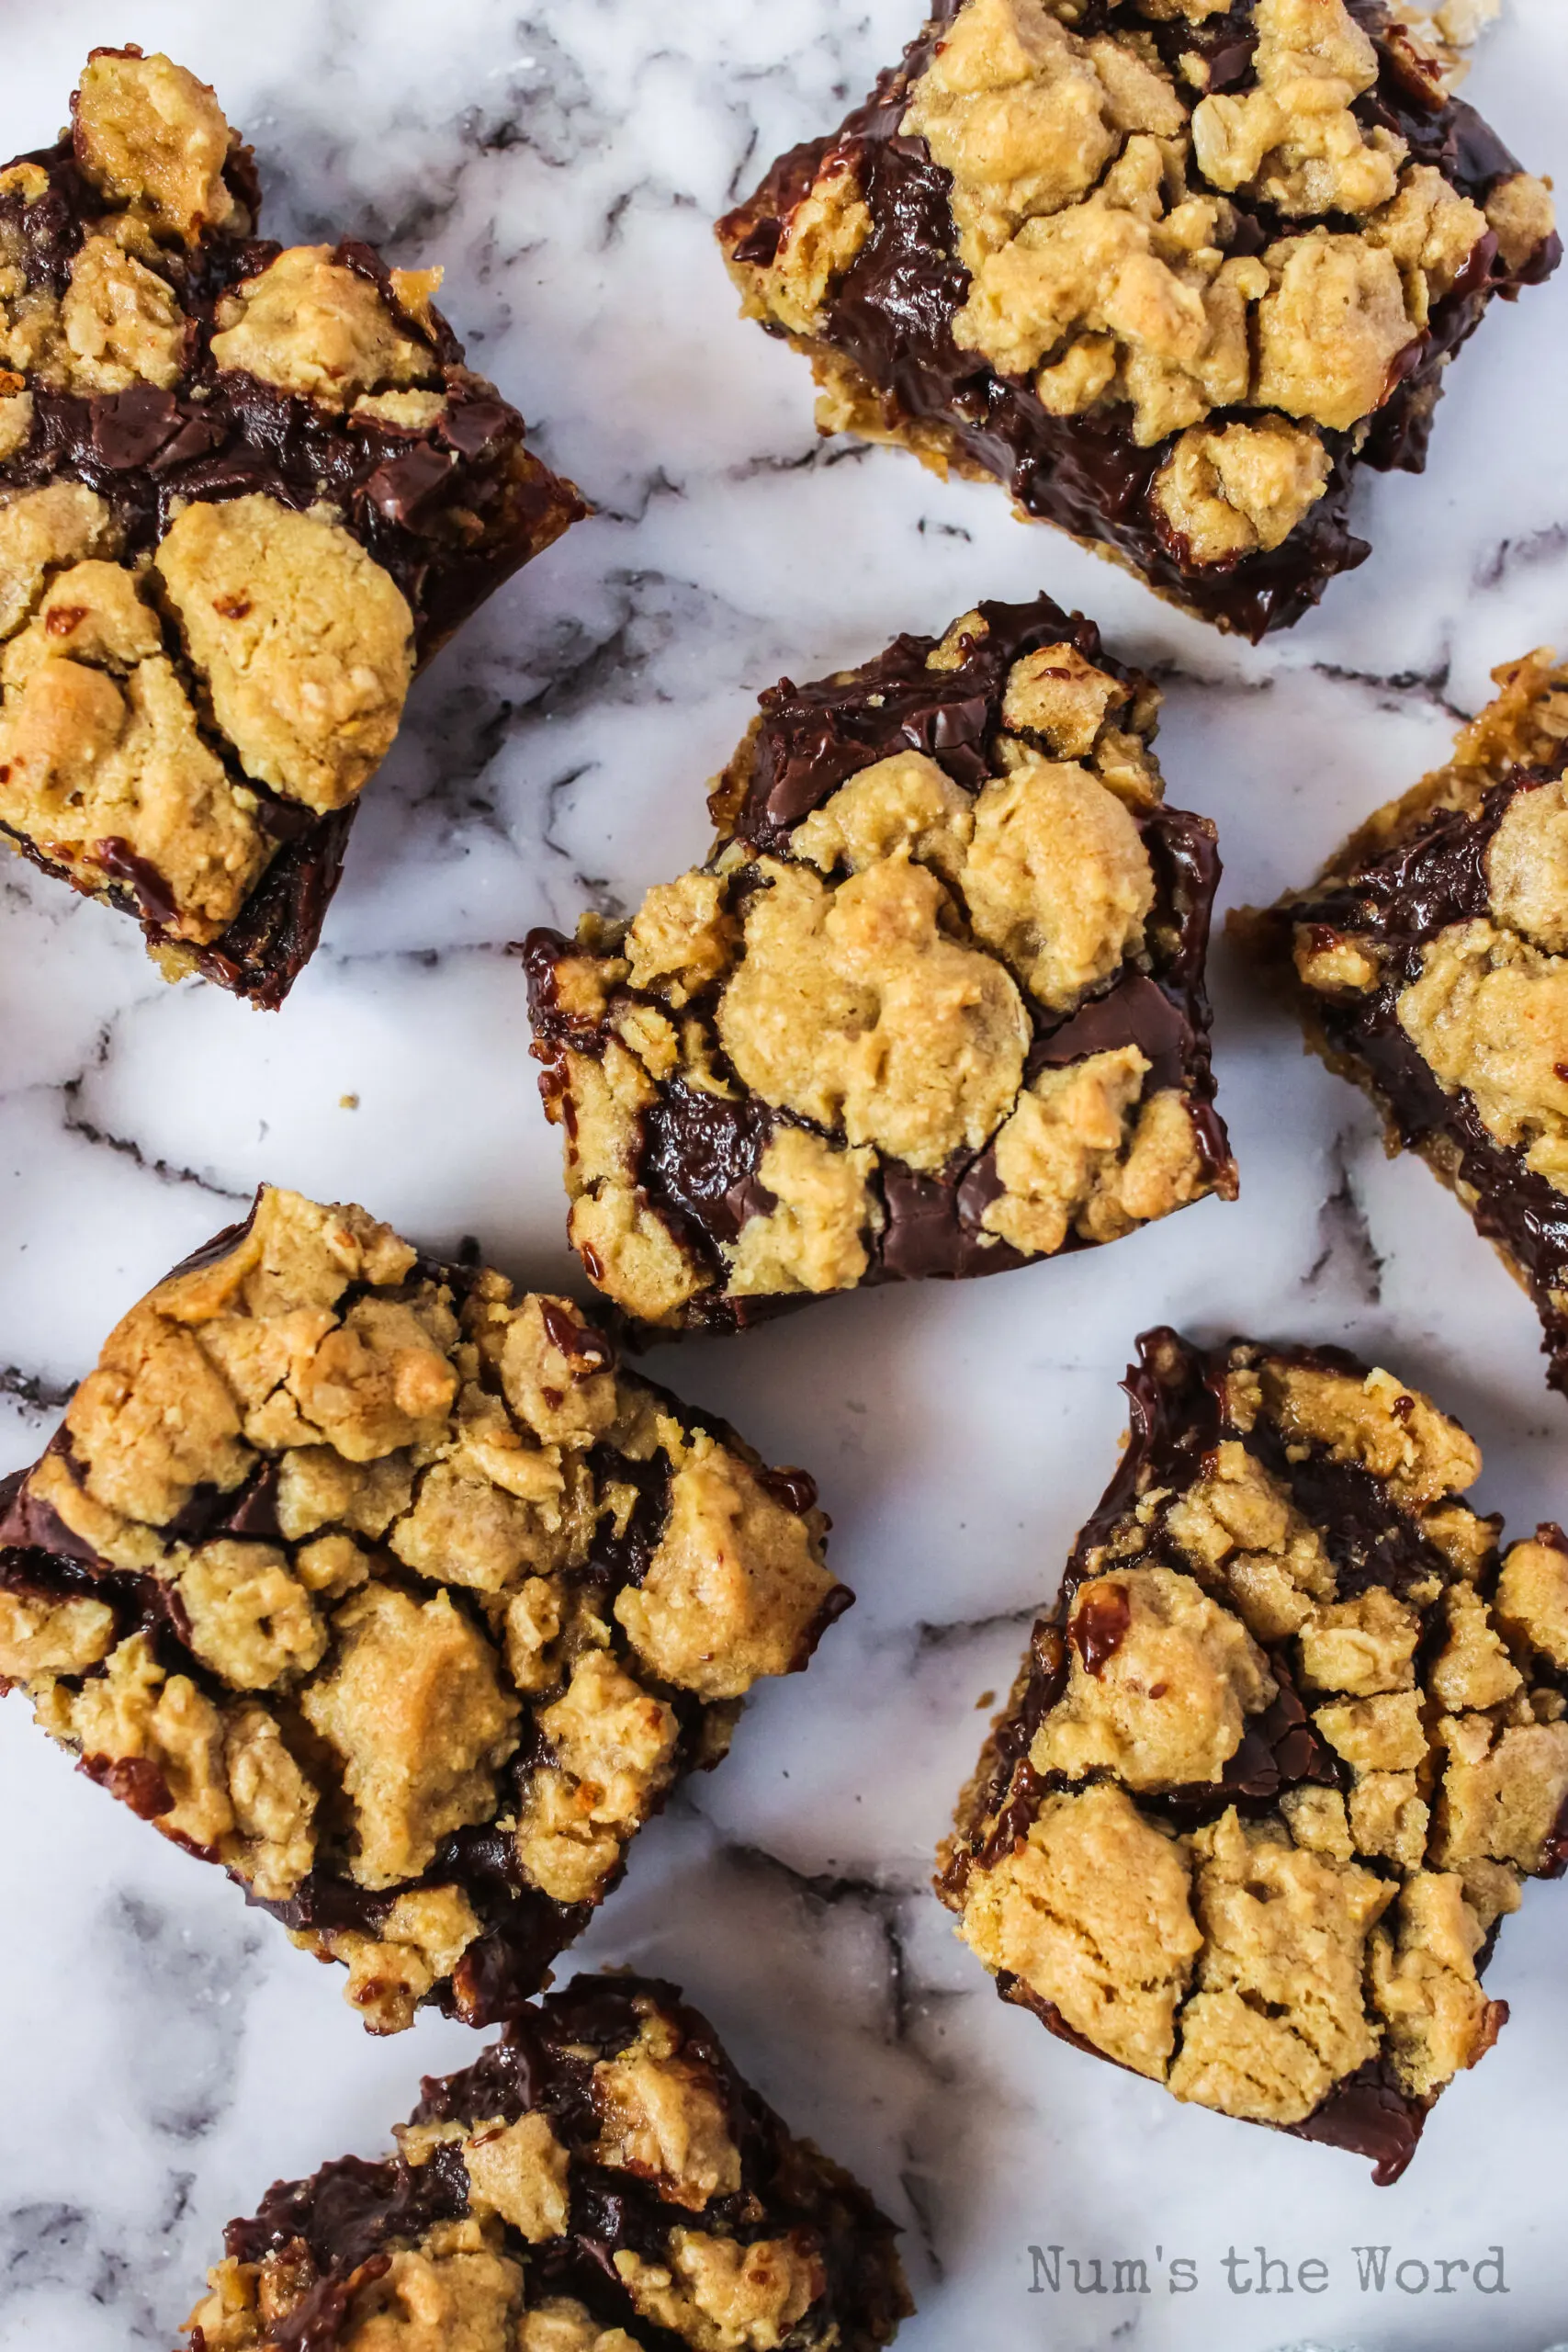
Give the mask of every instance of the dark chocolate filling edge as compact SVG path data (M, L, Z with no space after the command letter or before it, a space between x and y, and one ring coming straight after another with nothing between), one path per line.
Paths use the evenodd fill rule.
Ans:
M1517 769L1483 792L1474 806L1428 813L1382 856L1347 873L1333 872L1310 891L1281 900L1260 920L1256 942L1298 1011L1311 1045L1337 1074L1348 1077L1367 1093L1403 1148L1418 1153L1461 1201L1478 1232L1492 1243L1534 1302L1542 1328L1550 1387L1568 1395L1568 1311L1551 1295L1568 1293L1568 1198L1526 1165L1526 1147L1504 1145L1488 1131L1468 1090L1446 1092L1399 1022L1396 1000L1418 974L1425 949L1442 928L1491 914L1486 863L1490 842L1514 798L1556 780L1568 759L1554 768ZM1366 995L1335 999L1304 986L1296 972L1291 947L1295 925L1373 938L1385 956L1383 980Z

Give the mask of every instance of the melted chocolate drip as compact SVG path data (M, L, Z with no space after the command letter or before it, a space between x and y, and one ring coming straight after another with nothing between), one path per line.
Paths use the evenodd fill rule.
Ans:
M932 161L925 142L900 130L909 88L926 67L958 0L942 0L930 25L834 139L791 151L773 166L753 196L718 226L736 259L771 264L789 216L830 152L852 163L872 217L872 232L827 302L821 342L847 358L903 422L938 426L961 461L1000 477L1025 512L1117 550L1156 584L1219 625L1256 638L1300 618L1337 574L1360 564L1371 549L1346 526L1357 465L1420 470L1445 364L1475 329L1494 291L1507 297L1551 274L1562 255L1555 236L1511 272L1489 235L1404 355L1359 450L1352 435L1324 433L1333 468L1326 492L1280 548L1223 566L1198 566L1156 526L1148 491L1176 436L1142 449L1133 440L1126 406L1061 418L1046 412L1027 377L1005 377L953 341L953 322L968 297L970 274L956 254L949 175ZM1379 51L1380 83L1355 106L1365 126L1392 130L1477 203L1517 164L1471 107L1412 79L1377 0L1351 0ZM1212 91L1251 84L1256 35L1250 8L1240 4L1200 30L1185 21L1143 26L1179 83L1179 54L1195 50L1208 60ZM1240 227L1231 251L1252 254L1296 227L1261 206L1235 205ZM1091 0L1074 28L1084 36L1118 29L1107 0ZM1217 411L1217 425L1257 412Z
M665 1087L645 1118L638 1180L682 1237L719 1270L715 1243L734 1243L747 1219L779 1205L757 1172L769 1141L780 1124L790 1124L755 1097L734 1101L688 1087L677 1079Z
M1414 2155L1428 2111L1426 2104L1402 2090L1382 2062L1372 2060L1334 2086L1315 2112L1298 2124L1285 2127L1292 2135L1327 2144L1373 2159L1373 2184L1380 2187L1393 2185L1403 2174Z
M457 2147L436 2147L423 2165L413 2168L395 2160L376 2164L350 2156L326 2165L310 2180L274 2183L254 2216L228 2223L224 2248L232 2259L254 2264L297 2243L304 2245L320 2269L355 2270L392 2239L414 2237L442 2221L459 2218L467 2209L467 2175Z
M1131 1624L1131 1607L1126 1587L1112 1580L1097 1587L1081 1602L1067 1625L1066 1638L1088 1675L1098 1678L1121 1645Z

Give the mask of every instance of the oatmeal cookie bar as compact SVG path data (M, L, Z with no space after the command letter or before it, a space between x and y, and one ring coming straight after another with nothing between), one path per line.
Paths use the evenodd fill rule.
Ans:
M139 918L153 957L170 978L196 970L262 1006L277 1006L316 945L360 794L396 737L412 674L491 591L586 511L577 492L527 451L522 417L462 363L462 346L432 301L442 272L391 270L362 242L282 248L255 237L260 196L252 160L207 85L166 58L130 48L92 53L60 142L0 169L0 836L38 867Z
M1371 2156L1380 2184L1399 2177L1440 2090L1489 2049L1507 2014L1479 1983L1501 1917L1517 1907L1523 1878L1561 1874L1568 1856L1568 1539L1552 1524L1502 1551L1500 1520L1476 1515L1461 1498L1481 1473L1480 1451L1430 1400L1340 1351L1232 1343L1206 1351L1162 1329L1145 1335L1127 1381L1132 1440L1114 1480L1078 1539L1055 1607L1037 1623L1023 1668L964 1794L936 1884L1000 1992L1076 2046L1163 2084L1179 2098Z
M1568 673L1540 650L1493 673L1501 694L1458 738L1452 760L1363 824L1304 892L1289 894L1269 912L1235 918L1238 931L1290 988L1314 1051L1366 1091L1382 1114L1389 1150L1414 1148L1456 1194L1539 1308L1551 1385L1568 1394Z
M190 2352L246 2352L270 2345L321 2352L387 2352L391 2346L449 2346L469 2352L766 2352L768 2347L865 2352L890 2342L911 2306L895 2248L896 2230L852 2177L789 2129L737 2072L710 2024L669 1983L620 1973L578 1979L522 2011L476 2064L447 2078L426 2078L413 2118L396 2132L398 2154L379 2163L347 2157L306 2180L275 2183L254 2216L229 2223L225 2255L190 2321Z
M746 311L812 359L820 430L903 443L936 471L1000 477L1023 516L1055 522L1212 623L1254 637L1293 622L1370 549L1347 526L1359 467L1420 470L1443 370L1495 295L1546 277L1561 258L1550 197L1471 107L1450 96L1445 58L1371 0L944 0L902 59L836 133L789 151L717 230Z
M1094 625L1042 596L1028 605L981 604L938 639L906 636L861 670L773 689L710 800L720 839L706 865L651 889L629 923L583 918L575 942L538 930L525 945L542 1095L564 1135L570 1238L592 1278L629 1317L661 1328L736 1327L815 1295L897 1279L983 1274L1113 1238L1212 1192L1234 1198L1236 1174L1213 1103L1203 967L1218 863L1212 823L1166 805L1151 743L1160 695L1150 680L1103 652Z
M821 1563L825 1521L805 1473L772 1470L726 1426L618 1369L613 1350L567 1300L524 1294L478 1263L435 1264L363 1211L264 1187L249 1217L183 1263L118 1323L39 1463L0 1484L0 1685L25 1689L41 1725L113 1794L197 1857L219 1863L309 1951L348 1966L347 1996L376 2032L403 2029L423 1999L478 2025L513 2013L618 1878L631 1838L683 1772L718 1761L753 1680L797 1669L852 1597Z

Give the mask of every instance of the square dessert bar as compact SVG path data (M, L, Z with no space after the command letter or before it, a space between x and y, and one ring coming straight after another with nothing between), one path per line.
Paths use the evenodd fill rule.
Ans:
M250 151L228 127L212 90L166 58L130 48L93 52L60 142L0 169L0 835L38 867L135 916L167 977L197 971L263 1006L277 1006L316 944L360 793L394 741L413 673L486 595L588 510L525 447L523 418L462 363L462 346L431 300L442 272L391 270L362 242L281 248L254 235L260 198Z
M1077 2047L1163 2084L1179 2098L1373 2157L1380 2184L1399 2177L1438 2092L1488 2050L1507 2015L1479 1983L1501 1917L1517 1907L1523 1877L1560 1875L1568 1859L1568 1539L1552 1524L1501 1553L1501 1521L1475 1515L1461 1498L1482 1469L1474 1442L1424 1396L1341 1351L1232 1343L1205 1351L1162 1329L1145 1335L1128 1380L1132 1442L1087 1527L960 1805L937 1887L1002 1994Z
M524 1295L478 1263L435 1264L364 1213L264 1187L250 1217L186 1261L118 1323L39 1463L0 1484L0 1687L22 1686L41 1725L113 1794L197 1857L219 1863L309 1951L348 1965L346 1994L376 2032L403 2029L423 1999L478 2025L511 2014L620 1875L628 1842L682 1774L720 1759L752 1681L797 1669L852 1597L821 1563L825 1521L804 1473L771 1470L726 1426L617 1369L614 1351L566 1299Z
M1383 1116L1389 1150L1414 1148L1456 1194L1539 1308L1551 1385L1568 1394L1568 673L1540 650L1493 673L1502 693L1458 738L1452 760L1366 821L1304 892L1288 894L1269 914L1240 917L1237 926L1290 985L1314 1050L1368 1093Z
M1042 596L1026 605L981 604L938 639L906 636L862 669L772 690L710 801L720 839L706 865L649 890L629 923L583 918L575 941L537 930L525 946L543 1099L564 1135L571 1239L592 1278L629 1317L661 1328L736 1327L821 1293L929 1275L976 1276L1113 1238L1212 1192L1234 1198L1236 1174L1213 1102L1203 966L1219 864L1212 823L1168 806L1150 744L1160 696L1150 680L1103 652L1094 625Z
M897 2255L895 2228L852 2177L789 2129L737 2072L710 2025L667 1983L620 1973L585 1977L519 2012L501 2040L464 2072L423 2081L422 2100L387 2160L342 2159L305 2180L274 2183L254 2216L228 2224L225 2258L209 2274L209 2292L190 2317L190 2352L253 2352L265 2346L322 2352L389 2352L392 2346L487 2352L762 2352L771 2347L866 2352L890 2342L911 2306Z
M1353 481L1361 465L1420 471L1443 370L1491 300L1547 277L1561 257L1550 197L1472 108L1449 96L1448 62L1372 0L942 0L903 59L836 132L789 151L717 230L746 311L812 359L820 429L904 444L936 471L999 477L1023 515L1056 523L1213 624L1254 637L1292 623L1370 549L1347 526Z

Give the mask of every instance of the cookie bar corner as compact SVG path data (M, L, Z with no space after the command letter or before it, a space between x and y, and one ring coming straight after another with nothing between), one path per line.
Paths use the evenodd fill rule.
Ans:
M72 124L58 144L0 168L0 839L46 874L135 917L166 977L198 973L266 1008L280 1003L318 942L359 797L396 738L414 673L492 589L587 511L577 492L538 461L518 413L463 363L462 345L432 301L442 272L392 270L361 241L284 248L256 236L260 195L254 162L208 85L164 56L130 48L94 51L73 99Z
M421 2102L383 2162L346 2158L305 2180L275 2183L255 2214L229 2223L225 2252L189 2322L189 2352L255 2352L308 2343L314 2352L358 2352L411 2340L520 2352L637 2352L644 2344L706 2352L799 2344L877 2352L912 2310L890 2222L852 2177L789 2128L739 2075L710 2025L666 1982L619 1973L583 1977L521 2011L475 2064L446 2078L426 2078Z

